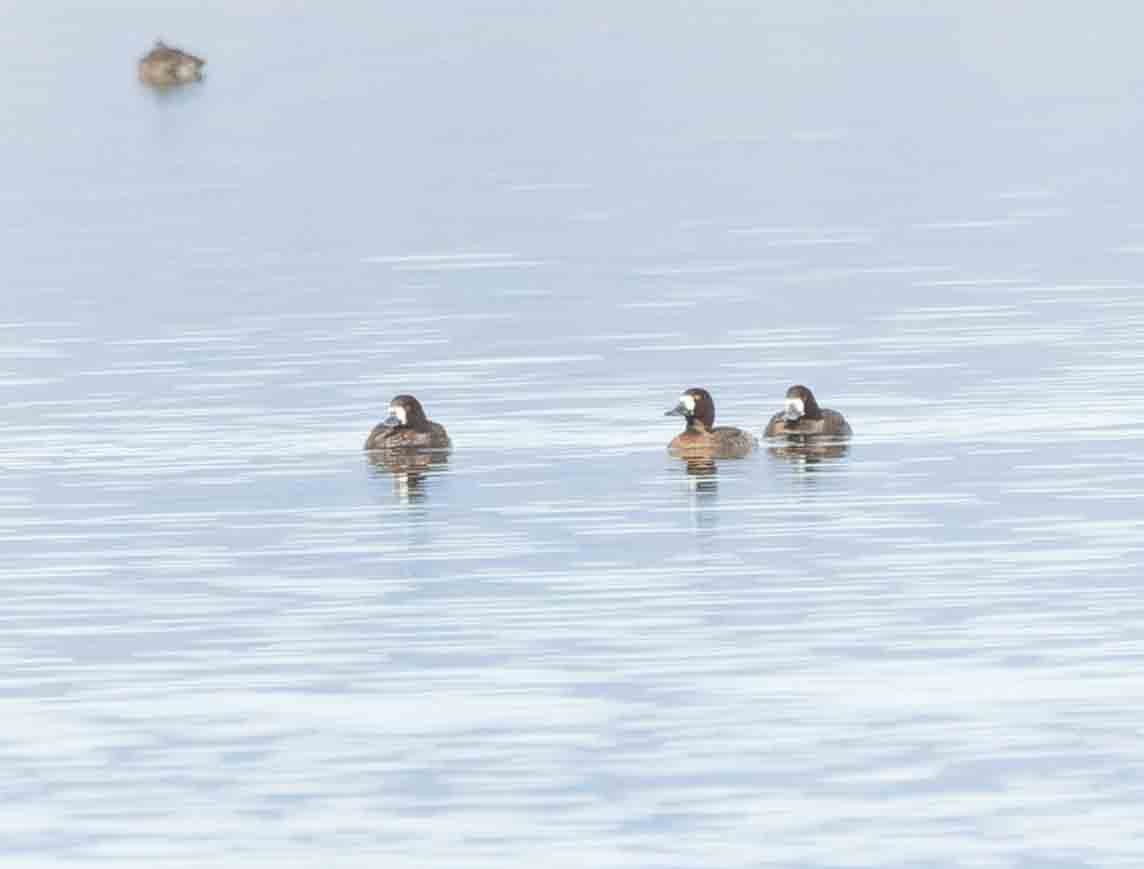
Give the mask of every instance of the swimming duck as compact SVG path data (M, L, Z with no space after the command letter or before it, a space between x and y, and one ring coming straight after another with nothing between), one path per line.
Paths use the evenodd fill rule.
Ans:
M411 395L401 393L392 399L388 407L389 416L371 431L364 445L365 450L414 449L418 448L441 449L450 447L450 441L445 428L439 424L428 420L419 401Z
M756 447L756 439L746 431L730 426L714 427L715 407L711 395L703 388L692 388L685 391L674 408L666 412L667 416L676 415L685 416L686 429L674 438L669 445L670 451L687 456L699 453L716 458L739 458L748 454Z
M827 408L820 408L811 390L803 385L793 385L786 392L784 410L777 412L770 420L765 431L765 437L788 435L817 435L841 437L849 437L852 433L851 428L841 413Z
M168 87L201 80L202 76L201 70L207 61L157 40L151 51L138 61L138 71L140 80L147 84L158 87Z

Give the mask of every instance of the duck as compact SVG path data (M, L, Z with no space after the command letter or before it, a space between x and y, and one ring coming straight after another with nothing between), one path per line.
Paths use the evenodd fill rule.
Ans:
M169 87L201 80L205 60L157 40L152 50L138 61L138 72L140 80L147 84L157 87Z
M364 444L364 450L439 449L446 449L452 446L445 427L428 419L418 399L408 394L399 394L390 401L388 409L389 416L372 429Z
M713 398L707 390L702 388L690 388L682 393L675 407L666 412L665 416L684 416L687 428L670 442L669 449L672 453L688 456L702 455L714 458L738 458L746 456L755 449L757 442L751 434L738 428L727 426L714 427L715 409Z
M835 410L820 407L811 390L802 384L790 386L785 394L784 409L774 414L766 427L764 436L768 438L787 435L849 437L852 433L852 429L842 414Z

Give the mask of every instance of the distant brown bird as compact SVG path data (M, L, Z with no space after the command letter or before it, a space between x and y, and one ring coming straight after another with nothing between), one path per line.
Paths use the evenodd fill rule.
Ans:
M139 60L138 71L140 80L149 85L157 87L168 87L201 80L205 60L166 44L158 39L151 51Z

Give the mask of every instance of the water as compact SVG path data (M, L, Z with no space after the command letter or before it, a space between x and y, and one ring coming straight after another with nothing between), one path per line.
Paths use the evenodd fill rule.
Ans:
M121 2L111 8L15 9L3 36L0 213L6 305L0 310L0 544L5 605L0 610L0 845L6 865L903 866L1139 866L1144 642L1144 449L1141 109L1136 7L1081 22L1067 8L966 6L948 10L643 6L524 11L500 5L422 12L343 4L318 12L260 4L174 5L158 12ZM678 425L662 416L686 386L710 388L722 422L760 430L794 381L849 417L857 436L842 455L777 450L691 469L664 452ZM419 468L371 464L359 446L395 392L413 391L456 442L448 461ZM132 62L158 35L208 57L205 83L160 96L134 82Z

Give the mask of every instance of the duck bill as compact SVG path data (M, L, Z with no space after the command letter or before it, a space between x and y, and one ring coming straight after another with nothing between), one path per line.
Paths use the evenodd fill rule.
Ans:
M391 414L383 420L382 424L387 427L391 427L395 428L401 425L401 421L395 414Z
M681 401L673 408L665 412L664 416L686 416L687 411L683 403Z

